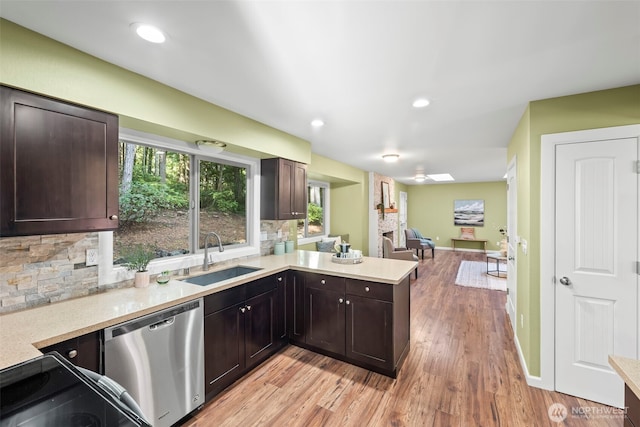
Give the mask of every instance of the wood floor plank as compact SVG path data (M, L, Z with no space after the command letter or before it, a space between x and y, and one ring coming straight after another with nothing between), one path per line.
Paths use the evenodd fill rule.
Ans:
M419 278L411 281L411 349L396 380L293 346L287 347L223 392L182 424L187 427L232 426L286 426L299 427L332 426L377 427L441 426L454 427L483 426L523 427L537 426L623 427L623 418L619 415L607 418L572 415L570 411L582 408L605 409L609 407L559 393L528 387L521 367L508 317L505 311L506 296L504 292L470 288L453 285L461 260L484 261L482 253L436 251L436 258L421 260L419 264ZM547 409L554 403L561 403L569 410L569 417L559 424L551 422Z

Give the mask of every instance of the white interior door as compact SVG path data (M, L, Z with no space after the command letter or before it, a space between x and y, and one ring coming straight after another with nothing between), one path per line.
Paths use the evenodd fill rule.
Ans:
M516 327L516 311L517 271L516 267L517 249L517 193L516 160L515 156L508 166L507 175L507 238L508 242L507 251L507 298L506 309L511 321L511 325L515 335Z
M407 203L408 199L407 197L407 193L400 191L399 194L399 215L399 233L400 233L398 241L400 247L406 247L406 237L404 232L407 228Z
M609 354L637 358L638 320L638 279L636 263L638 259L638 138L629 138L556 145L556 171L555 296L555 324L556 390L614 406L623 407L623 382L607 363Z

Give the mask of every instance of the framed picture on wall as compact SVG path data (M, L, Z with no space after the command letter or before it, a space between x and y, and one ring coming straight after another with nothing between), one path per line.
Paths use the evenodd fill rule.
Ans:
M474 199L461 199L459 200L454 200L454 225L459 226L484 226L484 200Z
M385 210L386 209L390 208L390 196L389 183L387 182L383 182L381 183L382 189L382 202Z

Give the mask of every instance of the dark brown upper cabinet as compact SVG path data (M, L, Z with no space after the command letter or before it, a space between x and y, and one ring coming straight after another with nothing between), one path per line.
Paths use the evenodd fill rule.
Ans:
M118 228L118 116L4 86L0 86L0 236L13 236L113 230Z
M307 201L307 165L302 163L280 158L273 158L261 160L261 219L276 220L306 219Z

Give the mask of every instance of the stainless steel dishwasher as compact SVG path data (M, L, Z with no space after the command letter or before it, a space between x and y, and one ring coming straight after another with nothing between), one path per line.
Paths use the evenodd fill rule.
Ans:
M204 362L203 299L193 301L176 306L105 329L105 375L120 383L138 403L147 419L155 427L170 426L204 402Z

